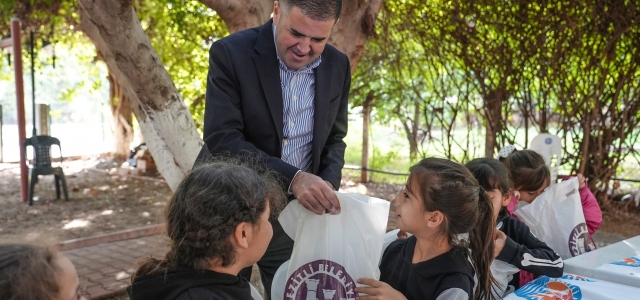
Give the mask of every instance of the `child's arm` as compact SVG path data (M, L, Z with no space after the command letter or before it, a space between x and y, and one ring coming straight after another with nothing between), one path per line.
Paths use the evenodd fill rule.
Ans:
M556 253L543 242L537 239L531 232L527 225L517 220L513 219L509 227L504 229L510 231L507 235L505 244L497 259L506 262L536 275L546 275L552 277L560 277L563 273L563 261Z
M466 300L470 299L469 296L473 294L473 282L467 277L461 274L453 274L444 278L443 278L439 284L439 288L436 293L438 294L435 300Z

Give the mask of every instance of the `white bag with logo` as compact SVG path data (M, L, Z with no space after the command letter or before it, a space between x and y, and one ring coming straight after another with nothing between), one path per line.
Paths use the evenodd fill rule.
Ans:
M307 210L295 200L288 204L278 218L284 230L294 241L294 246L287 272L284 299L355 299L356 280L360 278L379 278L378 263L380 259L387 224L390 202L388 201L359 194L336 193L342 210L338 215L317 215Z
M567 259L596 249L588 232L582 208L580 196L578 190L578 179L574 177L560 183L553 185L548 188L530 204L522 206L514 211L514 215L528 226L536 237L547 244L551 248L563 259Z
M639 288L608 282L570 274L566 274L559 278L551 278L547 276L543 276L533 281L526 284L519 289L504 298L506 300L525 299L529 300L538 299L563 299L588 300L592 299L605 300L638 299L640 292Z

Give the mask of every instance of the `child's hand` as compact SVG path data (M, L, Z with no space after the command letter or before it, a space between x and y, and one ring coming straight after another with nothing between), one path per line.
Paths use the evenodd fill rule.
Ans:
M516 201L520 201L520 192L518 191L514 191L513 194L516 199Z
M371 287L358 287L354 290L358 293L367 294L364 296L359 296L355 298L358 300L408 300L403 294L398 291L394 289L388 284L374 279L367 278L363 278L356 281L360 284L367 285Z
M581 174L577 174L576 178L577 176L579 183L579 189L581 189L585 187L586 182L585 177Z
M505 245L506 241L506 234L503 232L499 230L495 230L494 235L494 258L497 258L501 252Z
M407 232L406 232L402 230L400 230L397 234L398 239L407 239L408 237L408 236Z

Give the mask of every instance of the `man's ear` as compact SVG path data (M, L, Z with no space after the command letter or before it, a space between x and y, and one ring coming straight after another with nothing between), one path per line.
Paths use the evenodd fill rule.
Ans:
M276 24L277 24L281 13L281 9L279 1L274 1L274 6L273 19L273 23Z
M245 222L239 223L236 227L232 236L233 242L239 247L243 249L249 248L248 247L248 239L247 234L248 236L247 228L248 230L249 223Z
M445 217L443 213L440 211L435 210L437 211L429 212L425 212L425 216L426 222L428 227L436 227L441 226L439 225L443 223Z

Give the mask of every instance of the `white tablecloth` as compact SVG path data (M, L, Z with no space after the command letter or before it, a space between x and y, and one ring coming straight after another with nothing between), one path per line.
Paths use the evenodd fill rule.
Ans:
M631 286L640 287L640 235L632 238L568 259L564 261L564 271L570 273L592 278L609 281ZM637 263L633 258L638 259Z

